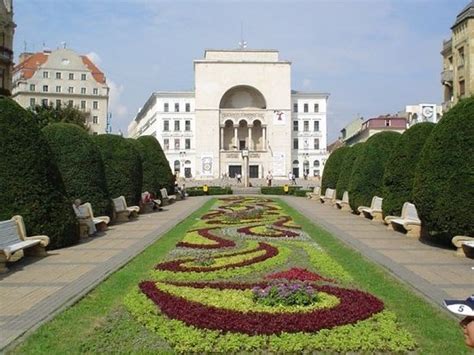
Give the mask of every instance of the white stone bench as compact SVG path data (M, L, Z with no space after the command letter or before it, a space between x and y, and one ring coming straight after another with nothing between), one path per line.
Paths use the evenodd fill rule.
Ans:
M159 209L159 207L161 204L161 200L153 198L151 192L150 194L147 190L141 194L140 209L143 213L148 213L154 211L155 209Z
M79 222L80 228L80 234L81 238L88 237L86 236L93 235L97 231L102 231L106 230L110 221L110 217L106 216L101 216L95 217L93 213L92 205L88 202L84 203L79 206L73 205L73 209Z
M46 256L46 252L45 248L49 243L49 237L43 235L27 237L23 219L20 215L16 215L9 220L0 222L0 273L7 272L6 262L11 261L15 258L17 260L15 253L17 253L24 250L26 255L39 256Z
M462 244L462 246L465 256L470 258L474 258L474 241L464 241Z
M474 242L474 237L464 236L456 236L452 238L452 243L457 249L456 254L459 256L467 256L466 252L465 254L465 249L468 250L469 246L473 246ZM469 242L468 246L464 249L464 243Z
M343 196L341 200L336 199L335 202L335 206L339 209L344 210L342 211L347 211L351 212L352 210L349 203L349 196L348 191L344 191Z
M169 204L175 201L176 201L176 195L168 195L166 188L162 188L161 190L160 188L160 193L163 200L163 203L165 203Z
M336 195L336 191L335 189L327 188L324 196L320 196L320 201L323 203L330 202L328 203L334 204L335 202Z
M360 206L358 207L358 211L362 217L367 218L369 218L375 221L383 221L382 204L383 198L376 196L375 195L372 199L370 207L364 206Z
M140 210L139 206L127 206L127 204L124 196L119 196L121 197L115 198L113 199L114 209L116 217L117 222L124 222L129 220L129 218L137 217Z
M306 195L308 199L319 199L320 197L320 187L318 186L316 187L314 187L313 192L307 192Z
M406 231L407 236L419 238L421 230L421 221L418 216L416 208L414 204L408 202L404 202L402 209L401 216L387 216L385 219L385 223L388 224L388 229L397 230L401 227Z

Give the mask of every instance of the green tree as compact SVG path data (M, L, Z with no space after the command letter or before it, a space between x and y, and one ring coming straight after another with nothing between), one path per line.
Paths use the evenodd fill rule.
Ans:
M339 177L343 161L346 155L350 149L349 147L340 147L331 153L325 165L322 179L321 184L321 190L323 194L327 188L336 189L337 182Z
M66 197L65 188L47 142L40 130L32 121L29 113L12 100L1 96L0 101L0 144L2 151L0 155L0 220L10 219L15 214L23 215L28 235L47 235L51 239L48 248L57 248L75 244L79 239L78 225L70 202Z
M359 156L363 156L363 149L365 145L364 143L359 143L350 147L348 151L345 155L342 164L337 182L336 188L337 198L342 199L344 191L348 191L352 173L355 162Z
M415 204L419 213L423 228L433 239L442 243L449 243L453 235L473 235L474 227L474 121L474 98L468 98L461 101L447 112L432 131L423 148L415 174L413 194Z
M413 190L414 177L420 154L427 139L435 125L433 123L426 122L415 125L403 133L398 142L389 159L392 163L387 165L384 175L383 182L383 211L385 215L400 215L402 207L404 202L413 202L413 198L412 194Z
M50 124L55 123L70 123L78 125L87 131L89 131L89 123L91 119L90 112L86 112L70 105L63 106L43 105L37 105L27 110L29 110L34 121L38 126L41 129Z
M66 190L67 195L71 203L78 197L84 202L90 202L96 215L104 215L112 216L112 207L106 183L104 166L100 152L89 134L83 129L75 124L67 123L54 123L46 126L42 130L47 140L60 171Z
M381 196L382 192L383 175L391 153L401 134L394 132L387 131L378 133L369 138L365 144L363 155L359 156L355 163L351 177L351 181L349 187L349 199L352 210L356 210L361 205L369 206L373 196L375 195Z

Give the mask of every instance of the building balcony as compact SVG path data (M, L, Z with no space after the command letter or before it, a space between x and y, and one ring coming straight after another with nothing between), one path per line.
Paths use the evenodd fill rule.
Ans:
M6 47L2 46L0 46L0 60L10 63L13 62L13 51L10 49Z
M448 69L441 72L441 81L443 85L446 83L451 83L451 86L454 79L454 73L452 69Z
M443 44L441 54L444 56L446 56L452 53L452 39L448 39L450 40L443 40Z

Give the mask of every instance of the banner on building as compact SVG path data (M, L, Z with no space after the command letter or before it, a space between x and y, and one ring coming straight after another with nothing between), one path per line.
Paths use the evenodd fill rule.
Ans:
M279 111L275 110L274 112L273 119L273 125L285 125L286 123L286 115L283 111Z
M201 158L201 175L206 176L212 176L213 174L213 156L209 154L205 155L202 155Z

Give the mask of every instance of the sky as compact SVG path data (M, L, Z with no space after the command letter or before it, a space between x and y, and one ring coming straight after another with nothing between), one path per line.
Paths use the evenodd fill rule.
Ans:
M330 93L327 116L329 142L335 140L343 126L358 116L368 118L404 110L405 105L423 103L442 103L442 87L440 81L442 66L441 48L443 39L448 39L456 16L469 1L465 0L331 0L215 1L111 0L14 0L14 20L17 25L14 41L14 50L17 58L21 52L60 48L64 41L68 48L89 56L105 74L110 88L110 107L113 131L126 133L128 125L153 92L171 90L194 90L193 59L202 59L205 49L236 49L241 38L241 27L249 49L276 49L280 51L280 59L292 61L292 90Z

